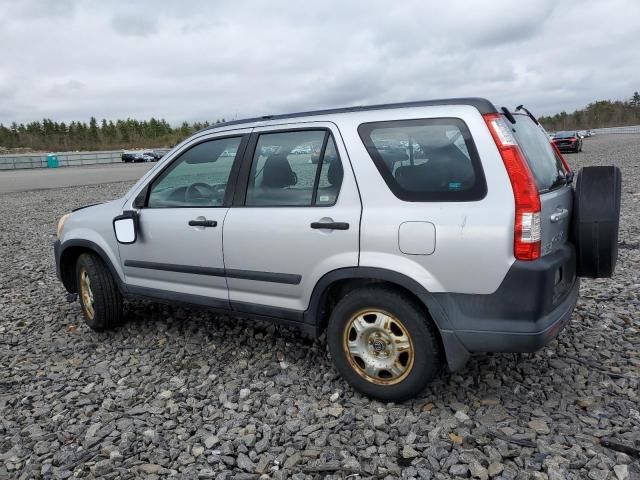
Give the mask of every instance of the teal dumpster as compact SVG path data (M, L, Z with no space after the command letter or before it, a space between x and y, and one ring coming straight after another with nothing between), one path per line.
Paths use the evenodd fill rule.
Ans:
M47 167L50 168L58 168L59 164L57 155L53 154L48 154L47 157Z

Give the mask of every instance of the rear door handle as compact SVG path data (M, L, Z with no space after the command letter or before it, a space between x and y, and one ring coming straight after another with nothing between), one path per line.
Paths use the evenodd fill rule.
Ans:
M551 223L556 223L565 218L569 215L569 210L567 209L562 208L558 208L555 213L551 214L549 218L550 218Z
M191 220L188 222L189 226L213 227L217 227L217 221L211 220Z
M342 230L349 230L349 223L343 222L312 222L310 226L313 229L321 229Z

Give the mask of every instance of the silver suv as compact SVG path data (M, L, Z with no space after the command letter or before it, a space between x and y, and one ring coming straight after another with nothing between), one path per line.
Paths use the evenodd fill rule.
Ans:
M55 251L58 275L68 292L77 292L87 324L98 331L117 326L123 317L123 299L132 296L195 305L284 323L316 337L326 331L329 352L339 372L359 391L385 401L400 401L418 394L446 364L451 371L460 369L474 352L533 352L552 340L568 322L578 297L579 276L608 277L616 265L621 172L615 167L589 167L574 175L533 116L525 109L498 109L486 99L471 98L349 108L263 117L221 124L201 131L177 146L135 184L123 198L75 210L60 220Z

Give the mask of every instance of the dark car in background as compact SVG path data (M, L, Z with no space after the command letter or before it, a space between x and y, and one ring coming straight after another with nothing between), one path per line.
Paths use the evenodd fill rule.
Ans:
M126 163L135 162L154 162L160 160L164 155L165 151L134 151L130 152L123 152L121 156L121 160Z
M121 156L121 160L126 163L134 162L141 161L137 159L137 154L132 152L123 152Z
M164 156L165 152L151 151L147 152L144 152L145 154L150 156L153 159L150 161L157 161L161 159Z
M577 131L560 131L555 134L551 142L562 152L572 152L577 153L582 151L583 141L582 137L578 133Z

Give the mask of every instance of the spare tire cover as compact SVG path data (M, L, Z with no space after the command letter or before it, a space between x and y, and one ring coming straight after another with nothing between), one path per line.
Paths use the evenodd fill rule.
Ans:
M572 226L572 237L576 250L576 274L581 277L598 278L610 277L614 273L618 252L618 236L621 194L621 173L618 167L612 166L595 166L583 168L578 172L575 187Z

